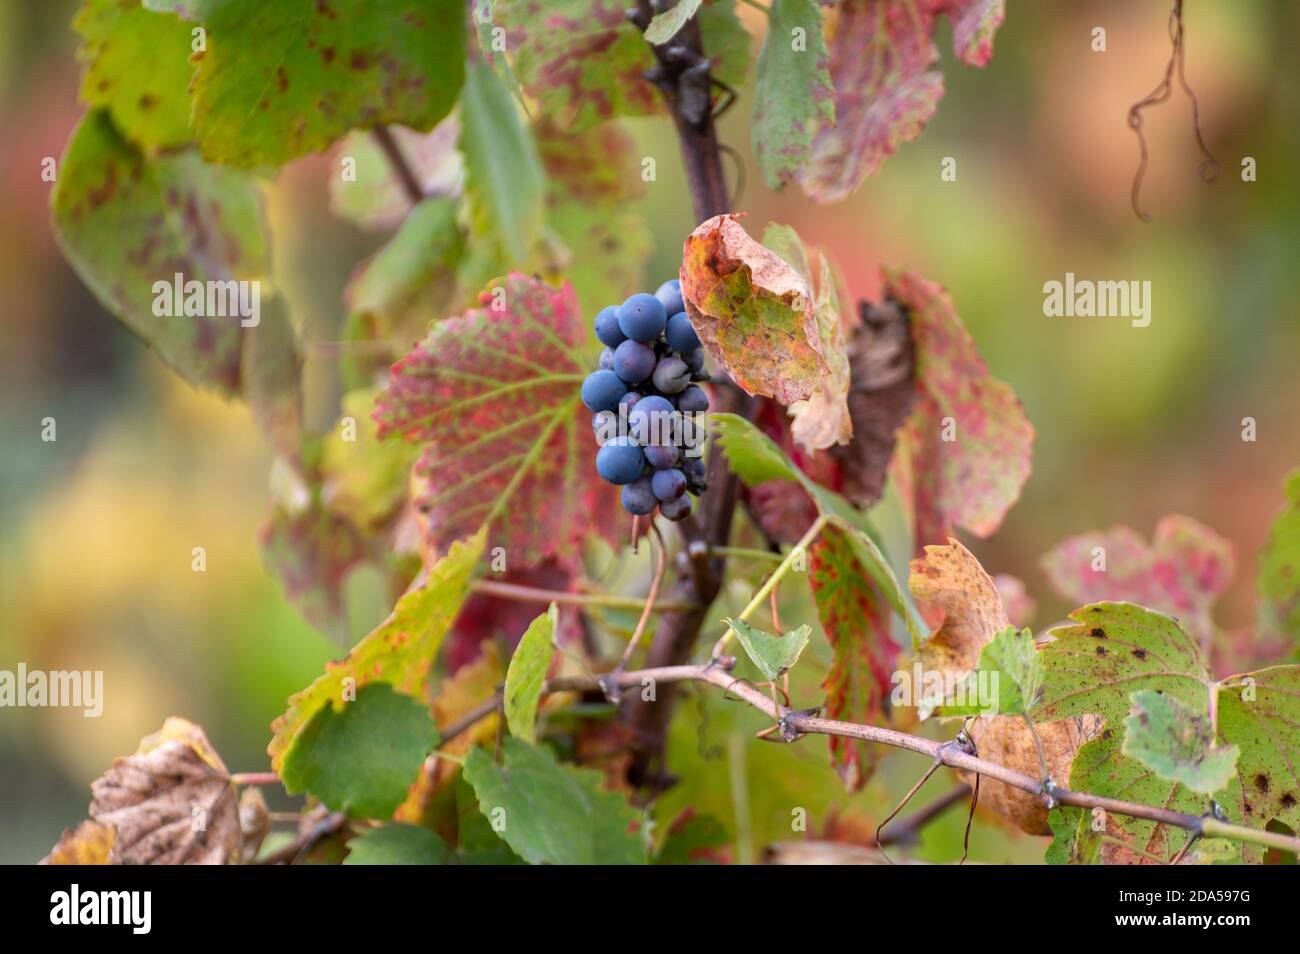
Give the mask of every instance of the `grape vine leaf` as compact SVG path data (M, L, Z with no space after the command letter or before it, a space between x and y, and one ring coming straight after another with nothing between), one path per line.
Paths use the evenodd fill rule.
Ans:
M286 0L270 5L257 0L199 0L188 13L207 29L206 48L194 54L192 122L202 154L209 161L247 168L279 165L304 154L322 150L352 130L398 123L425 132L451 112L464 77L466 42L464 5L457 0ZM163 5L176 8L182 5L166 0Z
M515 103L506 85L486 62L476 61L469 64L461 94L461 131L459 147L465 158L467 192L478 228L499 239L515 264L525 260L541 225L545 184L541 163L529 130L519 119Z
M112 864L232 864L240 862L241 837L235 790L229 772L200 727L181 718L169 717L160 731L142 739L134 755L116 758L111 768L91 783L92 800L89 812L93 820L116 830L109 857Z
M808 161L796 172L800 185L809 196L819 202L838 202L854 192L902 143L916 139L936 109L945 89L943 74L930 68L940 57L931 39L941 13L954 19L954 51L965 64L983 67L992 55L992 37L1004 16L1004 0L845 0L834 8L826 27L830 75L834 90L834 122L823 121L813 140Z
M1136 760L1163 778L1180 783L1192 791L1209 795L1224 787L1234 775L1239 752L1235 745L1217 746L1213 743L1215 732L1210 719L1177 699L1147 688L1130 694L1133 709L1124 722L1125 734L1121 751L1126 756Z
M191 46L190 27L169 12L153 12L141 6L139 0L85 0L73 21L73 28L83 39L76 57L84 64L80 98L91 106L104 108L124 137L135 146L146 151L180 146L191 140L188 87L194 69L189 61ZM141 60L148 60L148 69L140 67Z
M691 320L707 353L748 393L771 396L787 407L818 392L822 378L832 372L822 351L821 332L814 309L812 292L803 276L774 252L753 240L739 223L737 214L722 214L705 221L686 239L680 276L682 294Z
M666 43L676 35L691 17L695 15L701 5L702 0L677 0L672 6L663 12L655 14L644 33L645 41L657 46Z
M558 609L553 602L548 611L538 616L524 633L514 651L507 672L504 690L504 707L507 723L513 735L531 743L536 741L535 727L538 707L547 671L555 652L554 639L558 622Z
M1300 645L1300 469L1290 475L1285 486L1286 506L1273 522L1266 542L1258 557L1258 576L1259 604L1257 628L1261 633L1287 636L1293 645Z
M814 137L819 127L836 123L834 93L828 68L829 58L823 35L821 12L815 0L771 0L768 13L768 28L758 62L751 126L751 136L755 158L769 188L778 189L799 175L800 170L809 160Z
M792 266L804 279L811 293L813 310L819 331L820 351L827 365L827 373L821 377L818 387L807 400L797 401L790 407L792 438L809 453L837 444L847 443L853 435L853 425L848 406L850 368L841 316L837 277L828 257L819 249L807 247L791 227L772 224L764 231L763 244Z
M80 121L68 144L51 198L55 234L69 262L105 308L158 352L163 361L190 383L229 396L240 392L242 329L240 317L158 316L154 307L166 293L179 273L186 282L268 282L268 249L259 191L252 181L240 173L205 164L188 152L148 159L123 139L104 110L92 110Z
M487 751L476 746L465 758L464 777L473 787L479 800L479 810L494 826L501 838L525 861L535 864L645 864L645 852L635 828L639 816L620 795L600 789L600 773L561 765L548 751L511 736L503 742L504 764L498 766Z
M1300 722L1300 666L1279 666L1215 681L1195 640L1171 617L1129 603L1101 602L1080 608L1070 615L1074 623L1053 629L1043 650L1044 694L1034 716L1052 719L1089 712L1105 720L1106 730L1079 750L1069 779L1072 788L1196 814L1206 811L1207 797L1125 755L1124 721L1132 706L1131 694L1147 690L1160 692L1208 720L1212 693L1217 696L1216 746L1239 748L1235 777L1213 795L1234 822L1262 828L1274 817L1295 830L1300 824L1300 773L1283 742ZM1124 844L1102 844L1103 861L1134 860L1135 850L1159 857L1170 857L1188 838L1182 829L1109 813L1105 830ZM1260 848L1243 844L1240 856L1248 862L1260 858Z
M700 28L702 45L709 59L711 76L733 88L744 86L746 80L751 52L752 38L737 16L735 0L707 0L695 15Z
M65 829L59 841L38 864L45 865L108 865L116 832L111 825L103 825L89 819L80 823L75 830Z
M942 621L920 648L920 659L925 670L949 672L977 671L984 646L1010 626L996 586L972 553L958 541L950 539L947 545L926 545L921 556L911 560L909 586L912 595L942 613Z
M429 829L407 823L390 823L366 831L348 842L349 854L342 864L349 865L442 865L454 863L454 856L444 840Z
M330 211L338 217L369 231L388 231L401 225L411 211L411 198L395 172L391 161L370 131L358 130L347 135L334 147L332 166L340 171L329 178ZM456 199L462 194L465 174L463 157L456 147L460 136L459 118L453 114L439 122L432 130L423 133L398 125L389 126L388 131L427 198Z
M865 724L881 724L886 721L891 684L899 649L890 634L891 610L875 582L864 573L845 530L829 525L809 549L809 582L820 620L833 652L833 662L821 686L826 693L826 717ZM881 756L881 748L860 740L829 736L830 761L849 792L858 791L870 777Z
M809 641L811 634L811 626L806 624L788 633L777 635L758 629L741 619L724 619L726 623L735 631L748 656L768 680L776 680L795 665Z
M354 698L337 711L327 705L320 708L294 738L285 752L278 772L288 794L310 793L331 809L356 818L387 819L404 800L409 786L414 783L428 753L438 744L438 732L425 704L412 696L393 691L391 685L377 682L358 689Z
M515 565L530 565L546 557L575 558L583 535L592 532L621 537L618 498L596 475L589 414L580 404L579 387L589 365L579 350L586 336L572 287L556 288L514 272L483 294L484 307L439 322L423 342L394 366L389 385L378 400L375 413L381 438L396 434L410 442L428 444L415 468L428 487L419 504L426 510L431 538L440 547L485 523L491 523L493 544L505 547ZM528 520L507 519L510 513L529 514Z
M1232 543L1192 518L1174 514L1160 518L1150 545L1135 531L1123 525L1105 531L1086 533L1063 541L1042 557L1041 564L1054 590L1078 605L1106 600L1132 602L1179 618L1204 646L1216 629L1209 610L1230 584L1235 570L1235 550Z
M387 620L355 645L344 660L328 664L325 673L289 699L288 709L272 723L273 738L267 748L275 770L279 769L290 746L320 709L330 706L337 712L345 703L345 691L376 683L387 683L400 693L412 695L420 694L431 665L468 594L471 575L484 550L486 535L482 530L465 541L454 543L428 571L424 582L402 597Z
M513 53L513 68L524 91L538 101L539 111L556 119L563 127L581 131L615 115L647 115L658 109L657 93L641 74L655 62L650 47L626 17L624 0L497 0L492 17L505 27L508 47Z
M479 809L475 792L462 773L457 772L453 783L457 822L456 831L456 850L460 863L470 865L521 865L525 863L493 829L492 823Z
M871 579L890 606L905 622L916 645L924 636L924 625L899 583L875 536L875 531L868 517L839 495L815 482L791 462L781 449L751 422L735 414L715 413L708 416L710 428L727 457L732 470L743 483L750 487L769 481L795 481L814 502L820 515L824 516L829 524L842 529L862 572Z
M903 497L911 503L917 546L945 540L956 526L983 538L997 529L1029 475L1034 430L1010 386L991 376L945 290L909 271L883 270L887 296L907 308L916 353L917 405L899 435L894 471Z

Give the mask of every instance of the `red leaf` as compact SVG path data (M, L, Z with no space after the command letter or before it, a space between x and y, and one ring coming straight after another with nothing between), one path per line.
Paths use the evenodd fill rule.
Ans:
M839 201L855 191L867 177L875 175L885 160L900 144L917 138L945 93L943 74L929 69L940 58L932 40L938 15L945 14L953 19L955 52L967 65L984 66L992 54L992 35L1003 18L1003 0L843 0L829 21L827 32L831 76L835 91L835 122L822 125L813 142L811 158L798 178L807 195L821 202Z
M907 271L885 271L886 294L909 309L919 395L911 417L900 432L894 472L904 499L910 501L914 516L916 547L945 541L958 525L983 538L994 532L1018 496L1029 474L1034 431L1011 387L992 376L957 314L947 293L939 286Z
M579 387L588 369L580 349L586 336L571 285L556 288L514 272L483 293L484 307L438 323L425 341L393 366L390 384L377 401L375 416L381 438L394 434L426 446L415 471L426 483L419 505L427 514L431 543L439 550L491 523L489 548L503 547L508 567L526 567L552 556L566 562L577 557L582 536L593 531L621 541L626 523L620 516L617 492L601 482L594 470L595 446L588 413L579 402Z
M1183 515L1167 515L1160 520L1150 545L1132 528L1118 525L1104 532L1090 532L1065 540L1042 558L1042 565L1052 585L1062 596L1080 605L1108 600L1132 602L1179 618L1205 646L1214 629L1209 610L1227 588L1235 571L1235 547L1207 526Z
M823 685L827 695L826 709L829 718L876 725L887 719L887 701L899 649L890 636L891 610L856 558L844 531L829 525L810 550L810 583L821 623L834 651L834 661ZM850 792L860 789L870 777L881 754L881 748L859 740L831 736L830 743L831 762Z

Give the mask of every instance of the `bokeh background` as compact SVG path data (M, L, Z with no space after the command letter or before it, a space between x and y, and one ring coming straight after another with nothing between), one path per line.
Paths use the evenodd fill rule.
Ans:
M827 208L765 190L749 156L746 95L720 124L748 167L740 202L752 233L774 219L831 252L855 296L877 296L879 264L905 264L946 285L994 374L1012 383L1037 430L1033 476L996 537L968 542L990 571L1018 575L1039 603L1035 626L1047 626L1071 609L1049 591L1037 559L1065 536L1125 522L1148 536L1163 513L1190 514L1237 543L1238 578L1215 612L1221 627L1247 627L1254 613L1254 556L1280 503L1282 478L1300 462L1300 75L1300 4L1281 0L1187 2L1187 78L1198 94L1206 139L1223 165L1218 182L1201 184L1189 102L1180 94L1144 115L1152 155L1142 194L1154 220L1139 223L1128 204L1138 145L1125 120L1128 106L1158 83L1168 57L1168 0L1081 2L1012 0L985 70L958 65L941 30L947 94L921 139L905 146L848 202ZM243 408L188 389L97 304L62 259L50 234L41 159L59 155L79 112L72 0L0 0L0 639L0 668L103 669L108 703L98 720L75 711L0 709L0 862L33 862L86 813L89 781L173 713L201 723L233 771L265 770L269 721L341 649L303 622L262 567L255 536L266 502L270 457ZM914 755L892 754L866 791L847 798L827 768L821 741L786 748L745 741L755 726L734 707L691 695L675 728L674 766L688 781L664 799L666 811L689 803L719 816L738 833L735 855L744 860L770 840L790 837L790 805L807 807L813 830L875 822L926 767ZM339 296L351 266L380 242L329 216L321 157L291 164L270 188L277 271L295 314L317 329L334 329L344 316ZM641 202L657 241L646 284L675 273L683 236L694 226L669 123L649 118L627 124L660 171ZM1070 271L1082 278L1152 281L1153 322L1140 330L1123 320L1045 318L1042 285ZM972 849L983 860L1039 861L1045 842L981 822ZM960 847L960 810L928 831L920 855L949 860ZM310 397L315 419L332 421L336 395L326 386ZM57 442L40 441L40 419L57 418ZM192 547L207 548L207 572L190 571ZM944 156L958 159L957 182L939 180ZM1107 52L1090 50L1092 27L1107 28ZM1258 182L1240 181L1241 159L1258 161ZM1241 419L1258 421L1258 441L1242 442ZM749 26L761 30L755 10L740 7ZM933 781L922 798L952 783Z

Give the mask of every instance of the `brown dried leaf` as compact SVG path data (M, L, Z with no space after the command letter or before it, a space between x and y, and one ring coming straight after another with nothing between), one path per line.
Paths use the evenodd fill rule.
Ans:
M117 834L110 856L112 864L228 864L240 861L241 833L235 793L228 771L200 728L184 719L169 717L160 731L143 739L134 755L117 758L111 768L91 784L93 798L89 814L98 822L115 827Z

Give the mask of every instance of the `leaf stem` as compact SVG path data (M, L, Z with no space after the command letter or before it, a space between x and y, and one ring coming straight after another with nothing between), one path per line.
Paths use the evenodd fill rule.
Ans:
M621 670L626 666L641 638L655 604L665 572L666 564L666 547L661 533L656 523L652 520L648 523L656 545L656 568L642 612L635 629L619 662L617 669Z
M230 778L231 783L237 785L273 785L280 784L280 777L275 772L246 772L244 773L231 773Z
M372 131L372 135L384 153L403 188L413 205L419 204L426 197L414 170L406 159L387 126L377 126Z
M500 598L525 602L550 603L578 606L596 606L621 609L642 609L646 602L637 598L603 593L580 593L552 590L497 581L481 579L472 582L471 589L476 592ZM674 601L659 601L648 605L652 612L681 611L690 608L687 604Z

